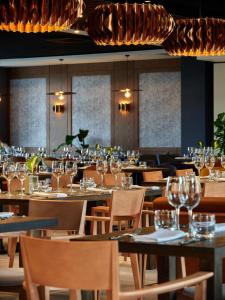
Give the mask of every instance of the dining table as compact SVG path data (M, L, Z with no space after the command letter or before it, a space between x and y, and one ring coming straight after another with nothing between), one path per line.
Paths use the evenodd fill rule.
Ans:
M176 278L176 257L194 257L199 259L200 263L200 271L206 271L213 272L214 276L207 281L207 300L223 300L222 292L223 288L222 275L222 259L225 258L225 232L216 233L215 237L209 239L199 240L194 240L187 243L183 243L186 238L177 239L172 241L162 242L159 243L155 242L151 242L135 241L133 237L125 236L120 237L125 231L120 232L115 232L103 235L87 236L79 240L89 241L92 240L109 240L114 239L119 236L118 240L119 246L119 251L122 253L129 253L150 254L157 255L158 283L162 283ZM138 234L146 234L155 232L155 228L152 226L147 228L143 228ZM161 294L158 299L161 300L165 300L172 299L173 295L169 294ZM128 232L132 233L132 230Z

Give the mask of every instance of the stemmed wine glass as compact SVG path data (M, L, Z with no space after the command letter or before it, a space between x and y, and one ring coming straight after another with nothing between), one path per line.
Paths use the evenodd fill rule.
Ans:
M168 177L167 182L165 194L166 198L167 197L169 204L173 206L175 208L176 214L176 226L178 230L180 229L179 220L180 209L183 205L182 201L181 203L180 195L182 187L182 177Z
M195 155L197 156L194 156L192 160L193 160L195 166L198 171L198 175L200 176L200 172L201 170L204 166L205 161L204 160L204 156L199 155Z
M122 164L120 160L111 159L110 164L110 170L111 172L114 176L115 185L114 187L115 189L119 189L118 184L118 175L121 171L122 167Z
M26 179L26 177L28 173L28 169L26 163L21 162L17 162L16 165L16 175L19 180L20 180L21 184L21 194L19 195L23 196L25 195L24 190L24 183Z
M183 177L182 182L183 180L183 188L181 194L180 192L181 199L180 197L182 205L187 208L188 212L188 218L189 222L188 233L189 237L192 237L192 212L194 208L198 205L201 199L201 185L200 180L198 177L194 176L190 176L188 177Z
M73 161L66 161L65 166L65 172L70 178L70 193L71 195L73 191L72 187L74 175L75 176L77 175L78 167L77 169L77 164Z
M15 177L16 173L16 169L15 165L10 163L7 163L3 165L3 176L6 178L8 187L8 196L12 196L11 191L11 182L14 177Z
M220 159L221 163L221 165L225 170L225 155L221 155Z
M215 164L216 160L214 156L208 155L210 156L206 156L205 159L205 166L209 171L209 177L211 180L212 175L211 172Z
M96 169L97 173L101 176L101 183L100 187L103 188L104 188L104 175L107 173L108 169L108 162L105 160L98 160L96 163Z
M59 191L59 182L60 178L64 172L64 166L62 162L60 161L53 161L52 164L52 173L55 178L56 178L57 182L57 191Z

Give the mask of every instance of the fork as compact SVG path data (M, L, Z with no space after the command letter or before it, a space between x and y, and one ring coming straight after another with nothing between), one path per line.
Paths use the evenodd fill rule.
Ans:
M135 229L133 233L124 233L120 235L116 236L112 236L111 235L110 240L118 240L124 237L133 237L137 235L141 232L142 229L140 228L136 228L138 229Z

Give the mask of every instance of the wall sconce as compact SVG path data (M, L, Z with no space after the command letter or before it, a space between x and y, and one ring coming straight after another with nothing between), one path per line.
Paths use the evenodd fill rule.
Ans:
M56 104L54 105L53 106L53 111L56 113L63 113L65 109L64 104Z
M118 106L120 112L128 112L130 109L130 103L124 102L120 102Z

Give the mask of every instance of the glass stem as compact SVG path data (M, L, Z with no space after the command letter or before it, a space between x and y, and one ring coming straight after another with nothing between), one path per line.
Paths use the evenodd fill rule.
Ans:
M24 195L23 189L24 187L24 180L20 180L21 182L21 195Z
M115 181L115 189L119 188L118 187L118 178L117 174L114 175Z
M59 181L60 177L58 175L57 177L57 191L59 191Z
M8 180L8 195L11 195L11 180Z
M188 232L189 236L192 236L192 209L190 208L188 208L188 219L189 223Z
M72 189L73 180L73 176L70 176L70 193L71 195L73 190Z
M179 218L180 211L180 207L176 207L175 212L176 210L176 225L178 231L180 229Z
M101 174L101 187L104 187L104 174Z

